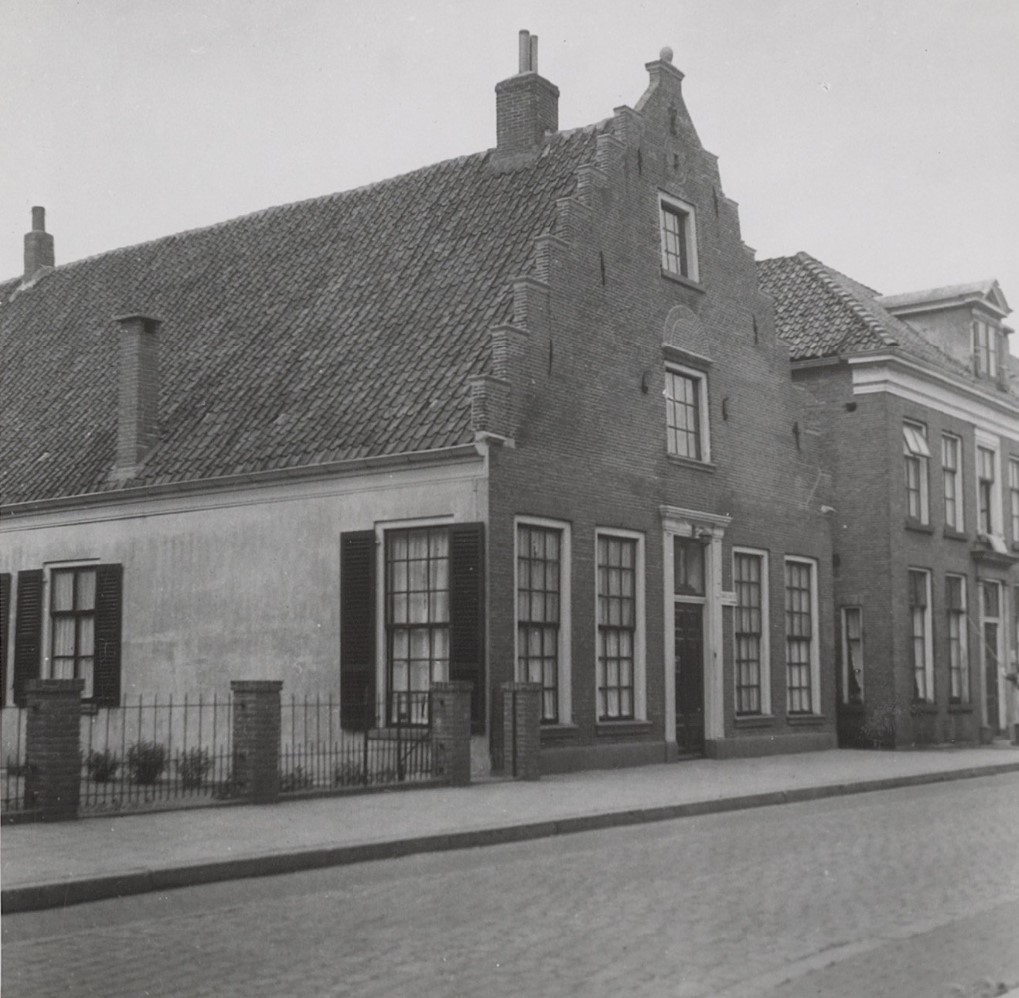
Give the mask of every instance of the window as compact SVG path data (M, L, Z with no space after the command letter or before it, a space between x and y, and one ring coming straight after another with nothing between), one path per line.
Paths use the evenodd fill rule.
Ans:
M796 558L787 558L785 564L786 665L787 679L787 710L789 714L805 714L815 712L818 692L817 600L815 562Z
M913 692L914 700L920 702L934 702L930 594L930 573L925 570L910 570L908 574L911 639L911 656L913 676Z
M597 576L597 626L598 658L597 691L598 719L604 721L641 718L643 711L642 685L643 681L643 617L641 580L643 575L642 538L636 535L623 536L599 532L596 536Z
M768 659L766 618L767 598L767 563L765 554L739 550L733 552L733 578L736 600L734 615L735 649L736 715L752 715L770 712L770 705L767 701L767 681Z
M970 688L966 620L966 577L948 575L946 579L946 609L948 629L949 673L949 698L951 703L968 703L970 699Z
M1012 458L1009 461L1009 481L1010 503L1011 535L1013 542L1019 541L1019 460Z
M668 453L695 461L709 461L709 453L707 407L707 385L704 374L683 368L668 366L665 373L665 391L667 414Z
M450 610L449 578L450 574L449 529L445 526L386 531L386 621L388 688L387 712L391 721L426 721L427 693L433 681L444 681L449 678Z
M95 640L96 574L95 567L54 570L51 575L51 607L50 678L59 679L81 678L85 683L83 697L90 700L93 694L93 671Z
M994 503L995 471L996 456L993 450L981 446L977 448L978 474L978 528L980 532L988 535L995 533Z
M568 633L564 614L568 608L568 534L565 526L518 521L516 534L517 680L542 684L542 723L559 723L569 718L563 702L566 691L566 637Z
M682 201L662 194L659 198L661 245L661 261L663 270L667 273L686 278L695 282L699 280L695 212L692 206Z
M960 532L964 530L964 517L960 476L961 439L949 434L944 434L942 438L942 463L944 488L945 526Z
M928 486L928 463L930 452L927 441L927 432L925 426L908 422L903 424L905 472L907 503L907 517L923 524L929 523Z
M978 320L973 322L973 369L976 376L992 380L997 379L1003 383L1006 370L1005 360L1003 356L1004 348L1003 338L999 329L986 322Z
M862 611L861 607L844 607L842 611L843 689L842 688L843 702L847 704L862 704L864 676L863 669L863 644Z

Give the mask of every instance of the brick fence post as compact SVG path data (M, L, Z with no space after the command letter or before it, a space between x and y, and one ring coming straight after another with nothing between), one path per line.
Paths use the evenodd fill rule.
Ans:
M431 735L433 776L444 780L453 786L465 786L471 783L470 733L471 729L471 699L473 684L468 681L432 682L431 687L432 730Z
M508 682L502 684L503 710L504 773L518 779L535 780L540 779L540 723L542 687L539 683Z
M283 681L265 680L231 681L233 697L233 778L238 793L256 803L272 803L279 797L279 766L281 715L280 693Z
M27 716L26 721L26 753L25 810L35 810L40 820L53 821L77 818L80 795L81 766L80 747L80 700L84 685L83 679L45 680L30 680L26 685Z

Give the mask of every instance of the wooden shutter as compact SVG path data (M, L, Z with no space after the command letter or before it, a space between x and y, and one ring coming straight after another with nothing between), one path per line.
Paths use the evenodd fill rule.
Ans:
M13 693L14 703L20 706L25 704L25 685L30 680L39 678L41 658L43 607L43 569L19 571L17 581L15 627Z
M485 731L485 640L484 619L485 597L484 570L484 523L453 525L450 534L451 577L450 610L450 679L473 682L471 710L472 732L477 734Z
M341 536L340 587L340 689L341 725L348 729L363 730L371 726L374 717L375 677L375 536L373 531L344 532Z
M8 631L10 604L11 578L10 573L0 573L0 707L6 706L6 695L8 674L7 669Z
M97 565L96 572L95 648L93 691L93 701L99 706L119 706L121 696L122 588L123 568L120 564Z

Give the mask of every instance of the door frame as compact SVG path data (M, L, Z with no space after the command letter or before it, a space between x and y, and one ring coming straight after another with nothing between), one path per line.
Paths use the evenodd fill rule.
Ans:
M675 707L676 703L674 634L675 630L674 557L672 540L675 536L700 539L705 545L705 589L703 625L704 675L704 722L706 743L724 738L724 702L722 586L723 561L722 554L722 540L732 518L727 515L663 505L659 509L662 522L665 659L664 679L665 691L665 736L667 744L676 745Z

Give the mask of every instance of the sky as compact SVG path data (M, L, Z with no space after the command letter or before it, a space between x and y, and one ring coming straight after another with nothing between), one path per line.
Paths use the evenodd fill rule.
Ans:
M1019 0L356 0L5 0L0 46L0 278L20 276L31 205L45 206L59 264L275 205L339 191L495 145L495 83L517 71L517 32L524 27L539 36L539 71L559 87L561 129L609 118L615 106L636 104L648 83L644 66L669 45L682 72L687 104L704 146L719 157L724 192L740 204L743 238L762 258L803 250L885 294L995 277L1016 310L1019 302Z

